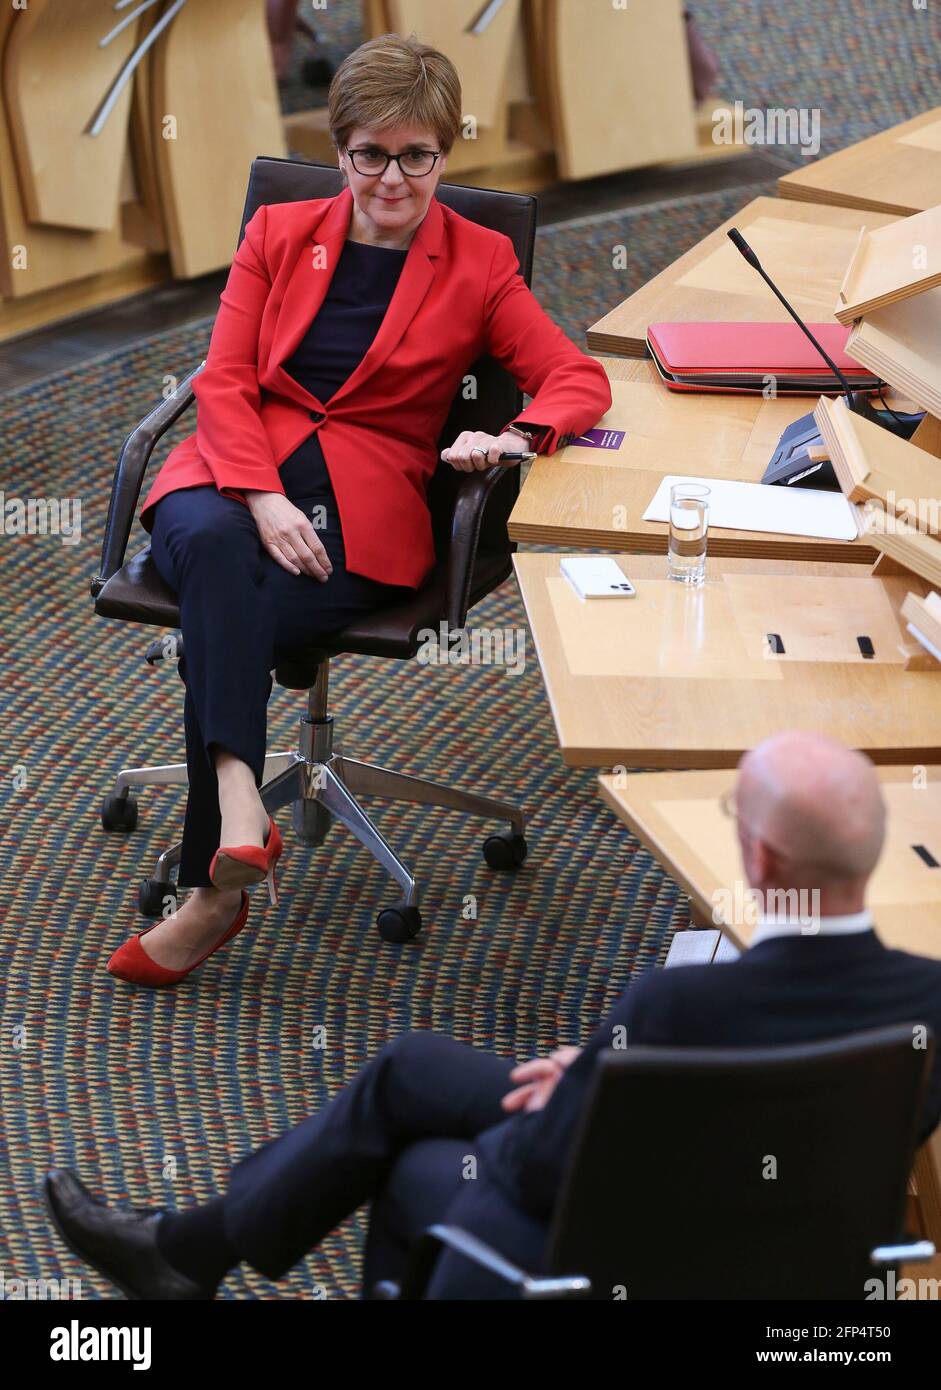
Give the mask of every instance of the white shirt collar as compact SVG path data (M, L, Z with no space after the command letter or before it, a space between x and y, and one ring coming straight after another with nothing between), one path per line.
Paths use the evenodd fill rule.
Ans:
M750 946L754 946L766 940L782 936L796 936L845 935L861 933L872 929L874 924L871 914L867 909L855 914L805 919L783 919L761 916L751 939Z

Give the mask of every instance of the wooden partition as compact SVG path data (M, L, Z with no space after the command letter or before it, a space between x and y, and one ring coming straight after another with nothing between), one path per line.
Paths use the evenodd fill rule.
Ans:
M0 65L4 99L0 106L0 231L5 249L0 261L0 339L139 290L171 276L187 277L228 266L234 252L251 161L259 154L287 155L266 27L265 0L192 0L178 9L174 0L163 0L141 15L116 10L111 0L32 0L26 8L0 7ZM94 135L90 126L114 87L116 99Z

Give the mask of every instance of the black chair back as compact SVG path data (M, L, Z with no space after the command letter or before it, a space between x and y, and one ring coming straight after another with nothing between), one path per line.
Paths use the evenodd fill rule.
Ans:
M440 183L436 193L440 202L468 219L504 233L512 240L525 282L531 285L536 219L536 200L528 195ZM257 156L252 165L239 236L240 243L246 224L260 205L298 201L335 196L343 189L343 175L335 165ZM439 453L464 429L480 429L495 434L522 409L522 394L510 374L489 356L483 356L467 370L476 379L477 399L467 400L459 388L438 443ZM519 491L519 468L509 468L488 497L477 550L484 555L515 551L507 536L507 522ZM449 540L455 493L462 475L440 462L428 492L438 558L443 559Z
M603 1053L554 1217L549 1273L590 1276L594 1297L601 1299L864 1299L866 1281L887 1273L870 1265L870 1252L903 1237L907 1187L934 1045L915 1025L900 1025L812 1045L720 1051L645 1047Z

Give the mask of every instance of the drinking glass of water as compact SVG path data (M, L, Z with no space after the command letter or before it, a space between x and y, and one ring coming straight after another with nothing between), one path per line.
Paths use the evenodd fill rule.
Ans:
M670 578L697 587L704 582L707 543L710 488L697 484L675 484L671 487L668 565Z

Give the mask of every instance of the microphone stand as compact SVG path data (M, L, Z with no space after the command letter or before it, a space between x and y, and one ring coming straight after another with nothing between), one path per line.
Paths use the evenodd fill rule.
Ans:
M750 266L756 270L811 343L841 384L848 409L853 413L903 438L910 438L911 426L907 422L887 420L872 408L868 395L864 392L851 390L846 377L779 290L761 265L756 255L736 228L728 231L728 236Z

